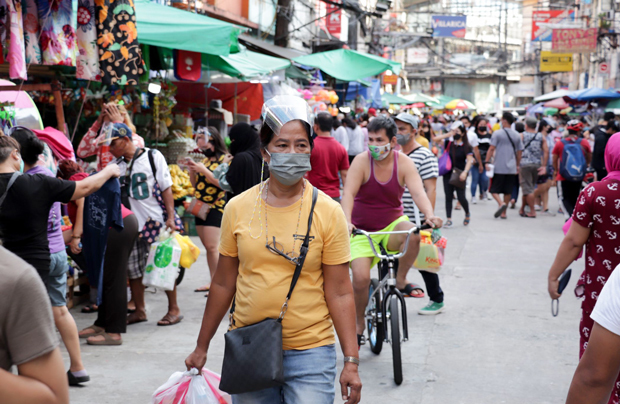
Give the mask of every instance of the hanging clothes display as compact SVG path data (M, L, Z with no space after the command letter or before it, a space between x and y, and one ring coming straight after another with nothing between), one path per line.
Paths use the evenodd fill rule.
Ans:
M76 60L76 47L77 47L75 30L72 24L72 0L37 0L37 5L41 30L40 42L43 64L48 65L54 65L75 66Z
M39 43L39 26L37 5L35 0L22 0L22 12L25 48L26 60L26 64L42 64L41 55L41 51Z
M79 0L77 12L77 38L78 44L77 65L76 78L95 81L101 81L98 50L97 43L97 37L94 0Z
M0 0L0 63L4 63L6 59L8 52L9 26L9 10L7 0Z
M137 85L139 77L143 72L143 64L141 52L137 38L136 15L132 0L96 0L97 34L97 41L102 83L107 84L130 84Z
M27 80L27 72L25 56L24 37L21 0L7 0L9 12L10 26L10 42L8 55L9 71L9 75L11 79L18 79Z

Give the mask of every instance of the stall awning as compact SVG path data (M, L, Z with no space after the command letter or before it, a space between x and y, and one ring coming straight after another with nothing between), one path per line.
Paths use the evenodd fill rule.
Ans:
M238 40L250 50L272 56L291 60L297 57L302 56L307 54L307 52L303 52L298 50L281 47L259 39L241 33Z
M567 95L571 93L570 92L569 90L560 89L534 98L534 102L540 102L553 100Z
M387 104L403 105L407 104L411 104L411 101L408 100L397 95L389 93L385 93L381 96L383 101L389 103Z
M401 64L382 57L348 49L339 49L297 57L293 59L296 63L303 65L317 68L338 80L349 82L366 78L377 75L387 70L391 70L397 74L400 72Z
M172 49L178 49L214 55L229 55L231 48L236 49L238 45L237 39L239 35L245 28L202 15L155 3L148 0L134 0L136 12L138 37L140 43L150 45Z
M217 70L236 78L247 80L258 77L269 75L278 70L283 70L291 66L290 61L285 59L270 56L246 50L226 56L203 55L202 59L203 69Z
M440 101L436 98L426 95L422 93L414 93L412 94L405 95L402 97L406 99L411 103L423 103L429 105L433 103L438 104Z

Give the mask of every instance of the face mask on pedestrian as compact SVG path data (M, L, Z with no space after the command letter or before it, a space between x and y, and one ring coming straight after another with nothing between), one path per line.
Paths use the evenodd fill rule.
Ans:
M486 133L487 131L487 127L485 126L482 126L478 127L478 132L481 133Z
M388 143L386 145L378 146L374 145L370 145L368 146L371 153L372 158L378 161L380 161L386 158L389 154L391 150L391 145L392 144Z
M398 144L402 146L404 146L410 141L412 134L407 134L405 135L401 134L397 134L396 136Z
M311 170L310 154L302 153L271 153L265 149L265 151L271 158L269 165L270 175L283 185L288 186L292 186L301 180L306 173Z
M453 137L455 141L460 141L462 139L462 135L457 133L457 135L456 133Z
M202 152L205 157L210 158L216 156L215 150L211 149L206 149L202 150Z

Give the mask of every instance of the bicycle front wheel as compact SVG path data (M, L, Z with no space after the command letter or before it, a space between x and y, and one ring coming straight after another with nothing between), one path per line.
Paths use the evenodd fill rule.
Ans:
M402 367L401 348L400 328L399 321L400 312L398 303L399 301L396 296L392 296L390 302L390 313L391 335L392 354L394 378L396 384L399 385L402 383L403 379Z
M372 296L366 312L367 316L367 321L368 341L372 352L378 354L381 352L384 338L384 326L380 315L381 313L381 301L378 294L372 295L379 285L379 281L377 279L373 278L370 285L369 292L369 296Z

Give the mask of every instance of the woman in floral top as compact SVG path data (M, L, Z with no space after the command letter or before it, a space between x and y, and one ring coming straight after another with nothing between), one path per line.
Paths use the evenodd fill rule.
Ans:
M99 133L103 124L108 122L117 123L124 123L132 129L132 139L135 146L141 149L145 147L144 139L140 136L136 134L136 130L125 107L114 102L103 105L103 109L98 118L81 141L77 150L77 156L83 159L97 154L97 171L100 171L108 165L115 158L109 151L109 145L99 145Z
M214 127L209 127L207 133L196 133L196 142L199 149L207 157L200 163L190 161L188 165L190 170L190 180L195 189L195 198L202 202L209 204L211 208L205 220L195 217L197 232L207 252L207 260L211 277L213 280L219 257L218 246L220 238L220 230L222 218L227 199L226 192L221 189L219 182L212 173L220 164L229 162L231 157L228 153L222 137ZM210 284L196 289L196 292L209 292Z

